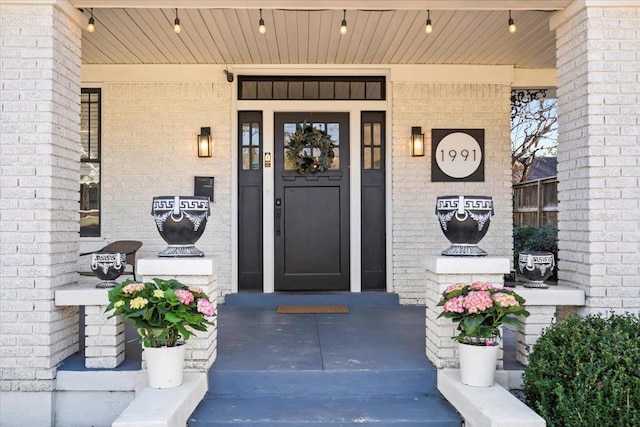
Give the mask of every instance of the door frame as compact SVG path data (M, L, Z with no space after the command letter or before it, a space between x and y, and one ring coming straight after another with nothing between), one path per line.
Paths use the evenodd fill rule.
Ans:
M233 84L232 95L231 127L232 155L232 267L232 293L238 293L238 239L237 211L238 207L237 159L238 155L238 132L237 113L244 110L263 111L263 145L262 154L274 153L274 116L276 112L312 111L317 112L342 112L349 113L350 167L350 292L361 292L361 160L360 155L361 133L361 111L386 111L386 158L391 159L391 106L391 83L387 85L386 101L331 101L261 100L257 101L237 100L237 87ZM263 167L263 293L273 293L275 284L274 257L275 234L274 219L274 169L272 161L272 167ZM391 160L386 166L386 231L387 241L386 250L387 278L386 282L387 292L392 291L392 223L391 200ZM316 69L295 73L314 75L324 74L331 75L350 74L385 75L390 83L388 70L355 69L350 72L346 69L327 68L320 72ZM290 69L275 70L271 68L258 71L238 67L231 70L235 73L246 75L260 75L293 74Z

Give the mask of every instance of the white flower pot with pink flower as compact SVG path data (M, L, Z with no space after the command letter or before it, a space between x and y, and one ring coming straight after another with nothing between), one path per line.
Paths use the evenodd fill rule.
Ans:
M138 283L128 280L110 290L108 295L110 303L104 311L108 312L113 311L110 317L121 316L123 321L134 323L145 350L143 354L146 362L149 375L149 385L153 388L167 388L179 386L182 382L182 372L184 361L184 341L188 340L195 331L206 331L208 326L214 326L215 307L202 288L185 285L176 280L164 280L156 278L152 282ZM173 360L173 369L168 368L164 363ZM164 355L156 356L157 350L166 350ZM159 367L154 363L163 363ZM178 369L179 375L175 374Z
M459 351L461 375L461 381L467 385L484 387L493 385L498 353L498 341L501 336L501 325L506 324L520 326L516 316L530 316L524 306L525 300L509 288L497 287L489 283L479 281L470 284L458 283L447 287L443 293L440 302L436 305L443 307L443 311L438 317L448 318L457 324L458 335L453 337L459 344Z

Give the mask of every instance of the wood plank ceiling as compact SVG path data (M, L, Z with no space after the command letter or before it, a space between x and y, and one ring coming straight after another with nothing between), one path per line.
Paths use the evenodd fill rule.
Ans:
M82 61L86 64L446 64L513 65L518 68L555 68L555 33L548 28L552 11L514 10L512 15L518 29L514 35L507 31L508 10L435 10L430 12L434 32L426 34L424 30L427 12L423 10L347 10L348 34L341 36L339 29L343 16L343 10L301 10L265 9L262 14L268 31L263 35L258 32L259 9L207 8L178 9L182 30L180 34L174 33L172 26L177 13L172 8L95 8L93 12L96 25L95 33L83 32L82 45ZM90 11L85 8L83 13L88 17Z

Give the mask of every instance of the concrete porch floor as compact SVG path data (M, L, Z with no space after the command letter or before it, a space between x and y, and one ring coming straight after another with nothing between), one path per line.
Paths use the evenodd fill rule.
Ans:
M251 300L253 296L247 296L249 306L237 305L234 297L227 299L227 304L219 307L218 357L209 374L209 391L189 420L189 427L227 425L348 425L363 424L390 425L420 425L460 426L460 417L436 389L436 370L426 358L424 348L424 307L399 306L395 295L368 305L367 298L377 298L385 295L288 295L284 294ZM346 304L349 308L349 314L276 314L277 304L297 304Z
M343 294L331 297L325 294L318 300L309 295L299 302L294 295L269 295L259 304L235 305L232 298L218 308L218 357L208 374L209 391L188 420L189 427L224 425L335 425L369 424L382 425L415 425L460 426L459 415L437 390L435 368L425 355L425 306L399 306L395 294L387 302L385 294ZM350 314L276 314L277 304L347 304ZM125 363L116 370L140 370L140 348L134 328L127 324L127 354ZM505 330L505 369L524 369L515 359L515 332ZM82 351L63 362L60 370L84 371Z
M338 369L353 368L359 365L361 369L382 368L390 365L407 368L425 362L430 364L425 355L425 306L391 306L385 307L349 306L349 315L331 314L276 314L274 307L230 306L223 304L218 306L218 354L216 366L250 369L287 366L296 369ZM141 369L141 349L136 331L132 324L126 324L125 361L114 370L121 371ZM516 346L515 329L506 326L503 334L504 370L523 370L524 366L516 360ZM84 351L82 350L63 361L58 370L84 371L101 369L88 369L84 367ZM383 330L386 334L377 334Z

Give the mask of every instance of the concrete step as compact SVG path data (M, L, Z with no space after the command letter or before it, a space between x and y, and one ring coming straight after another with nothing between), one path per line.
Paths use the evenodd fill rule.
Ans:
M352 398L382 398L440 396L436 388L436 369L381 370L349 371L332 370L324 371L217 371L213 368L209 378L209 397L241 397L245 398L270 397L293 397L304 396L308 398L335 398L336 396Z
M206 397L189 419L188 427L239 426L337 426L362 425L455 427L460 427L461 419L452 409L448 402L441 397L363 398L336 397L332 398L286 397L236 398L214 398Z
M399 299L398 295L393 293L375 292L349 293L347 292L334 292L330 293L274 293L270 294L254 293L239 293L226 295L225 300L225 306L242 307L276 307L280 305L333 305L344 304L349 306L370 307L378 307L395 306L399 305Z

